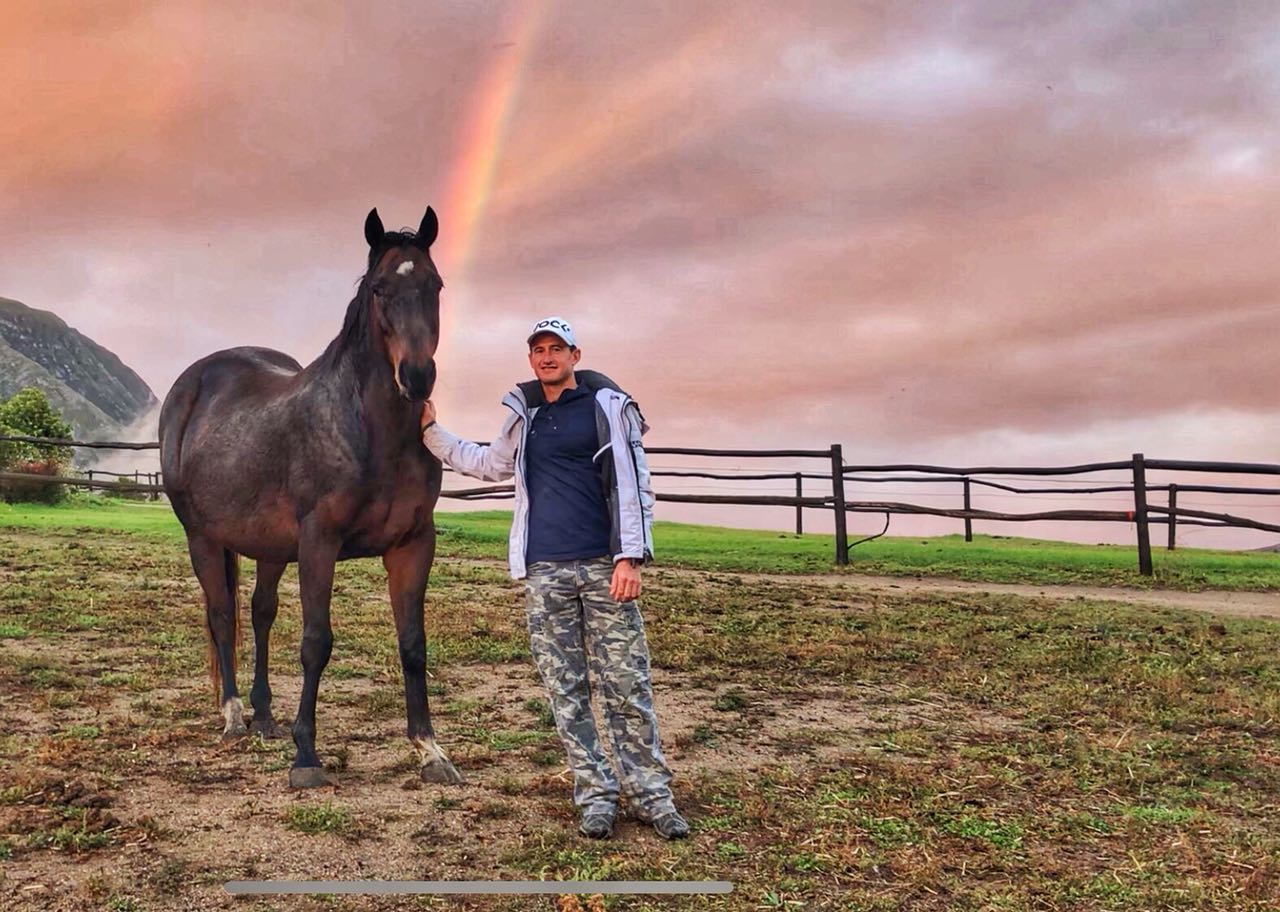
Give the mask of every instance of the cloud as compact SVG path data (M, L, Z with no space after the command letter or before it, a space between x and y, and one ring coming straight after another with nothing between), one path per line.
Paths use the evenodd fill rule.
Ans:
M467 275L446 275L440 399L468 436L489 436L501 391L526 373L521 344L527 323L557 311L581 326L588 365L613 373L642 399L662 443L823 446L835 439L882 453L974 446L970 461L988 461L1033 438L1072 447L1151 434L1173 448L1180 420L1213 437L1213 409L1275 421L1270 344L1280 292L1270 227L1280 200L1280 11L1269 3L1103 5L1084 3L851 6L847 3L688 5L612 9L553 4L514 87L491 193ZM134 364L162 395L182 367L216 347L265 343L307 361L335 333L364 261L360 225L371 204L391 223L416 224L424 203L445 200L469 153L461 137L481 85L503 53L501 24L531 8L514 4L397 4L363 14L344 4L241 10L168 4L107 6L91 17L68 5L2 14L0 75L11 88L0 105L0 220L0 292L54 310ZM444 251L462 215L440 210Z

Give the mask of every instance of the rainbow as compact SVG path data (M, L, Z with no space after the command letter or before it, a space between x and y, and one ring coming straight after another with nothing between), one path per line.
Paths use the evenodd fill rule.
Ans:
M551 0L518 1L508 18L508 26L500 32L506 37L498 44L494 60L477 85L475 100L469 107L471 115L464 124L460 149L441 213L449 241L441 264L450 282L465 282L481 224L492 192L495 174L507 127L518 96L524 69L547 15Z

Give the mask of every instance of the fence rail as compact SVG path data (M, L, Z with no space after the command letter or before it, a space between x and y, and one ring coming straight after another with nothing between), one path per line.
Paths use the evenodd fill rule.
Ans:
M141 442L83 441L76 441L68 439L25 436L17 435L13 436L0 436L0 440L54 446L115 449L134 450L146 450L159 449L159 442Z
M844 465L841 444L833 444L825 450L757 450L674 447L647 447L647 454L726 458L822 459L830 468L829 473L795 470L738 474L690 469L655 469L651 473L654 478L694 478L723 481L795 481L795 495L655 493L657 501L693 504L782 506L795 508L796 533L803 532L803 510L831 510L835 524L835 563L848 564L850 547L846 523L847 513L882 513L888 515L927 515L963 520L966 540L971 542L973 521L1008 522L1068 521L1083 522L1127 522L1135 526L1140 573L1152 574L1150 525L1167 526L1167 550L1175 550L1177 526L1232 527L1280 533L1280 525L1229 513L1201 510L1177 505L1178 494L1192 493L1280 496L1280 488L1176 483L1148 484L1147 471L1273 476L1280 475L1280 464L1147 459L1139 452L1127 460L1059 466L994 466L960 467L917 464ZM1083 495L1124 493L1133 496L1132 510L1069 509L1011 513L975 508L972 504L974 487L1022 495ZM93 469L86 478L0 471L0 482L19 481L158 494L164 492L160 472L116 473ZM862 500L849 497L847 486L889 483L959 484L962 506L955 508L889 501ZM1058 477L1117 471L1129 472L1133 481L1081 487L1036 488L1002 483L974 476ZM85 441L21 436L0 436L0 440L47 446L134 450L158 449L158 442ZM442 497L466 500L496 500L514 497L512 484L442 490ZM820 496L805 495L804 481L823 481L825 490ZM95 481L93 474L117 476L115 481ZM1167 502L1163 505L1150 500L1152 494L1163 494Z

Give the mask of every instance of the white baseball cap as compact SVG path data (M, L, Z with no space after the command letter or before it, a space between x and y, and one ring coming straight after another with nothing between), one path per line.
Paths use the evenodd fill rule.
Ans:
M569 323L562 318L553 316L538 321L533 327L532 331L527 340L527 344L531 344L537 336L546 333L550 333L559 337L571 348L577 348L575 337Z

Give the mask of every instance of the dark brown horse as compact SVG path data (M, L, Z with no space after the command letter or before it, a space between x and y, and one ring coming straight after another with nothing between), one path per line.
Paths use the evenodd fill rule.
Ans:
M290 356L267 349L246 347L217 352L193 364L177 379L162 408L159 431L164 488L186 531L193 567L205 594L211 673L225 719L224 741L247 735L234 674L239 633L238 554L257 561L257 580L252 599L255 652L252 730L271 738L284 736L274 719L267 669L269 632L277 612L277 585L287 563L298 562L303 618L301 660L305 679L292 735L298 749L289 780L295 788L327 783L315 746L315 711L320 678L332 651L330 600L336 560L381 555L386 568L404 678L409 738L419 754L424 780L457 783L462 779L435 740L427 702L423 603L436 543L433 510L440 491L442 467L419 441L420 413L435 384L441 279L428 251L438 232L436 214L428 207L417 232L386 232L375 208L367 217L368 267L337 338L305 370Z

